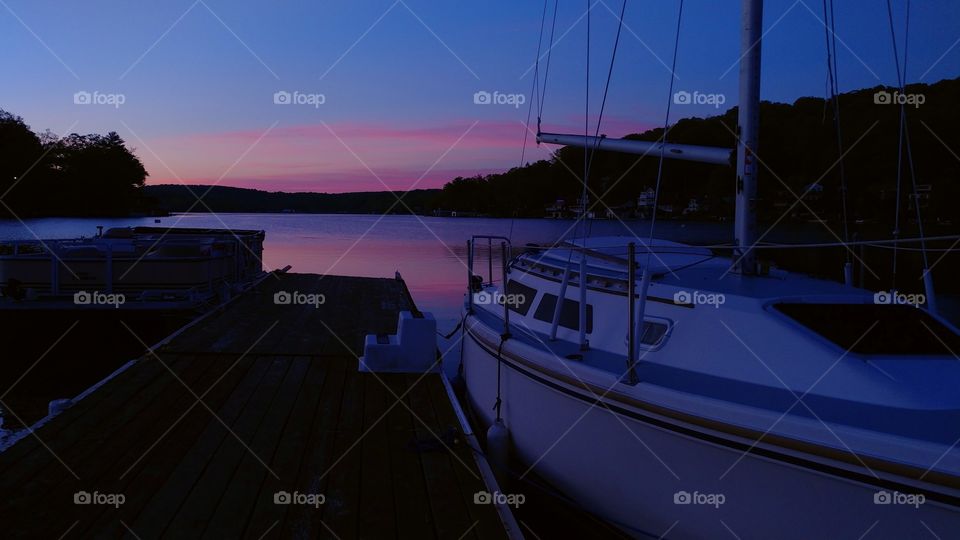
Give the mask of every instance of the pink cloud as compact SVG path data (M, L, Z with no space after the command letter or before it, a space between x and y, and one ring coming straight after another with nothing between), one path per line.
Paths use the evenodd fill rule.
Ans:
M396 190L439 187L456 176L469 176L504 171L518 164L526 128L521 122L463 120L439 125L411 127L363 122L343 122L281 126L268 130L241 130L158 138L147 142L152 152L139 152L149 171L151 184L183 182L228 185L278 191L324 191L328 192ZM603 132L613 137L647 129L622 119L605 119ZM554 147L536 146L533 133L527 133L526 162L549 158ZM570 125L543 129L574 132L581 130Z
M474 144L485 144L500 147L513 147L522 138L525 128L521 122L463 120L435 126L403 128L395 125L379 124L367 122L334 122L325 124L308 124L289 126L280 126L270 131L268 138L279 140L309 140L342 139L349 145L352 139L373 139L397 142L406 140L421 141L434 144L449 146L462 137ZM203 133L186 136L186 139L200 143L218 143L222 142L251 143L262 137L266 128L225 132Z

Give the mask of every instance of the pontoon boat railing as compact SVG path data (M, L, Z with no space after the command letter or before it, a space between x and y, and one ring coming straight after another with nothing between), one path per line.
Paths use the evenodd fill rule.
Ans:
M111 241L104 242L102 255L94 256L69 257L65 259L64 247L83 246L91 239L73 239L43 240L35 239L0 241L0 261L35 260L40 257L49 259L49 295L56 297L62 294L61 273L61 266L65 266L72 273L69 264L74 263L102 262L104 270L102 285L104 294L113 294L116 284L114 268L116 256ZM188 257L160 256L155 254L149 258L151 262L194 260L203 260L207 262L207 282L206 291L213 291L227 280L222 276L214 276L214 261L235 257L232 269L234 282L239 282L249 259L248 255L243 248L241 238L223 238L211 241L229 249L220 254L200 255ZM162 247L183 245L195 242L195 238L190 239L173 237L157 242L139 238L132 243L152 251ZM185 292L192 296L201 292L197 286L185 288L161 290ZM141 261L137 257L135 265ZM149 291L159 291L162 289L152 289Z

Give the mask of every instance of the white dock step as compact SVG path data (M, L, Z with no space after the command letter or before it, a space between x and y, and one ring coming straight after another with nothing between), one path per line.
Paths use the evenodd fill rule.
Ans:
M384 335L368 334L365 339L364 354L359 360L359 372L412 373L437 372L440 367L437 353L436 336L436 321L431 313L424 312L421 317L415 317L410 311L400 311L396 334Z

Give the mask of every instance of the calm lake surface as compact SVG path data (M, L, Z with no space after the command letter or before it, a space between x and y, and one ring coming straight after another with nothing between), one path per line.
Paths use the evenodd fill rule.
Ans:
M0 239L67 238L96 235L98 224L105 228L130 226L208 227L250 229L262 229L266 231L263 259L265 269L270 270L292 265L291 272L381 277L393 277L398 270L408 285L419 308L434 312L437 318L456 323L467 274L466 241L475 234L511 236L514 245L521 246L527 242L548 243L573 233L575 222L571 220L448 218L408 216L280 214L178 214L155 222L153 218L106 219L48 218L27 220L23 223L0 219ZM668 239L696 243L717 243L731 240L732 224L663 221L657 224L657 235ZM642 238L648 235L649 222L593 221L590 227L593 236L630 234L627 226ZM477 264L486 274L486 259L482 258Z

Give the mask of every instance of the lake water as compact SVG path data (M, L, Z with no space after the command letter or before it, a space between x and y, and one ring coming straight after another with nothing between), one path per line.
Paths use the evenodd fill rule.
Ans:
M574 232L575 220L455 218L409 216L280 214L182 214L160 219L158 224L151 218L105 219L48 218L27 220L23 223L0 219L0 239L69 238L95 235L99 224L105 228L127 226L222 227L246 229L262 229L266 231L263 260L265 269L271 270L291 264L293 272L380 277L393 277L395 270L401 273L420 309L434 312L443 328L445 321L456 323L467 275L466 242L473 234L511 236L514 246L529 243L549 243ZM698 243L717 243L731 240L732 225L723 224L664 221L657 225L658 236L674 240ZM649 222L593 221L590 232L595 236L637 233L642 238L647 238ZM476 262L485 269L486 259L482 258ZM478 255L486 257L485 249Z

